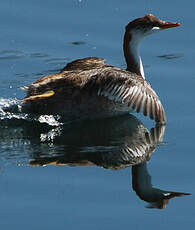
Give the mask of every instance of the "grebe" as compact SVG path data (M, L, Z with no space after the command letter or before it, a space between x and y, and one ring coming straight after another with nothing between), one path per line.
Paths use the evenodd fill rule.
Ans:
M166 118L163 106L157 95L145 78L142 62L139 52L139 46L142 39L149 35L165 29L181 26L177 23L163 21L157 18L153 14L149 14L131 21L126 27L123 46L125 59L127 64L127 69L125 70L106 64L103 58L92 57L76 60L68 64L57 74L46 76L36 81L27 87L27 94L22 107L22 111L27 113L44 114L57 114L72 118L96 118L120 115L136 110L138 112L142 111L145 116L149 115L151 119L159 123L166 123Z

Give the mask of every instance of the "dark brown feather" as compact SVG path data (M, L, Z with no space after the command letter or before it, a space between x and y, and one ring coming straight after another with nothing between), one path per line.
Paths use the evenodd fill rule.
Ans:
M110 111L112 111L113 102L115 102L131 106L139 112L142 108L145 116L149 114L151 118L164 123L166 121L165 117L164 110L157 95L148 83L139 75L105 64L102 59L91 58L89 59L84 59L73 62L66 66L63 71L57 74L44 77L38 80L28 87L27 97L39 95L43 94L48 91L54 91L55 95L47 101L48 107L52 102L52 106L61 103L68 103L67 106L75 108L74 103L81 105L84 112L89 104L87 97L89 98L96 93L97 97L92 106L94 111L101 111L101 108L106 111L106 106L100 103L106 103ZM102 96L108 99L104 102L98 102L98 91L101 98ZM32 103L38 102L40 106L43 100L39 102L38 97ZM34 106L34 110L38 109L40 107ZM86 99L85 101L82 95L86 95ZM159 107L157 109L157 101ZM156 103L153 103L155 99ZM113 110L117 108L113 108Z

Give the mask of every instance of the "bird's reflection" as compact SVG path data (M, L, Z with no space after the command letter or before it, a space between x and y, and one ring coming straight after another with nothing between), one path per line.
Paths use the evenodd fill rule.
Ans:
M157 188L152 187L151 178L147 169L147 164L146 162L138 165L133 166L132 169L132 186L134 190L139 197L141 199L149 203L148 208L154 208L163 209L167 206L170 199L186 195L192 195L189 193L185 193L162 190Z
M57 146L61 146L61 149L56 149L55 155L47 154L35 151L33 156L36 160L31 161L30 165L46 165L50 164L78 166L88 166L95 165L110 169L121 169L148 161L162 139L165 131L165 126L159 126L152 128L150 133L148 130L135 116L130 115L125 117L93 121L79 122L63 127L56 136L57 130L53 130L54 133L49 132L41 136L44 141L48 141L52 135L56 137L52 141L52 143Z
M162 209L166 207L171 198L178 197L185 195L190 195L189 193L173 192L159 189L152 186L151 177L147 169L147 162L159 145L163 140L165 130L165 126L156 126L149 131L136 117L131 115L118 118L87 122L80 122L67 127L60 131L60 135L56 135L54 143L58 145L64 143L62 150L58 154L47 156L40 153L33 153L34 160L30 161L30 165L39 166L52 164L59 165L82 166L100 166L109 169L120 169L132 166L132 188L141 199L149 203L149 208L155 208ZM45 133L44 139L49 139Z

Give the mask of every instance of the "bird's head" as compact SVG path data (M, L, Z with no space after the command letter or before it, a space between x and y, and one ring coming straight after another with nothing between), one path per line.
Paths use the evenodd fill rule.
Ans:
M139 38L142 38L154 33L167 29L180 26L181 24L173 22L167 22L159 19L153 15L152 14L148 14L143 17L139 18L138 18L130 22L126 27L126 32L128 32L132 35L136 35L138 39Z

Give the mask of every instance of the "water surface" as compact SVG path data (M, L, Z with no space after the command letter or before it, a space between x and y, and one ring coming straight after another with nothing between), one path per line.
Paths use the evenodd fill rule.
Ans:
M0 61L1 76L0 81L0 195L0 227L7 230L15 228L28 229L43 228L52 229L56 228L81 229L113 229L126 228L142 229L146 227L152 229L169 229L173 228L182 229L194 229L194 202L195 184L193 178L195 173L194 166L194 116L195 112L194 99L194 91L195 75L193 65L195 53L193 48L195 35L193 30L194 14L193 10L195 6L194 1L188 1L188 5L183 1L167 1L159 2L152 0L134 3L127 1L78 1L74 0L62 1L26 1L2 0L0 11L1 26ZM148 144L148 135L154 137L155 124L142 116L134 114L137 118L129 116L116 119L73 123L69 121L63 122L60 117L27 115L20 112L20 105L26 92L20 88L45 75L57 72L68 62L81 57L94 56L106 58L108 63L124 68L125 64L122 49L124 27L129 21L147 13L152 13L165 20L172 21L179 21L183 26L147 38L142 44L142 54L147 78L158 93L165 107L168 121L166 128L161 132L159 137ZM133 189L132 183L133 177L132 171L137 163L141 163L151 177L151 181L155 188L170 191L192 193L192 195L171 199L165 209L147 209L148 202L143 201ZM132 151L132 146L140 146L140 142L136 140L137 136L147 140L140 153L136 148Z

